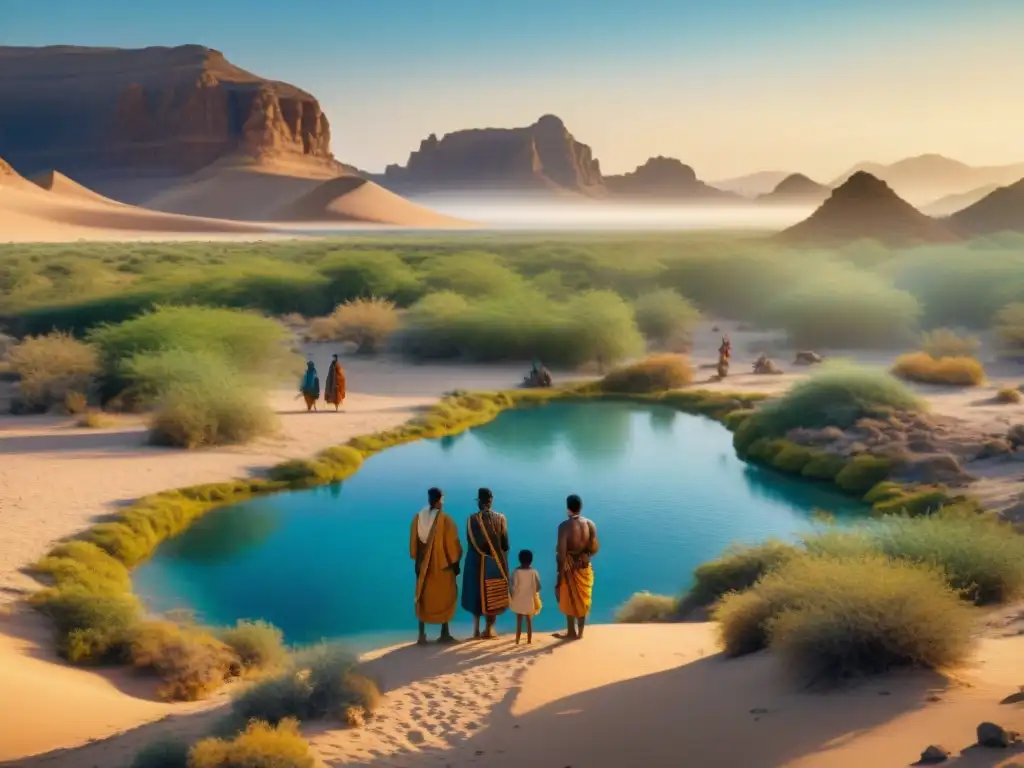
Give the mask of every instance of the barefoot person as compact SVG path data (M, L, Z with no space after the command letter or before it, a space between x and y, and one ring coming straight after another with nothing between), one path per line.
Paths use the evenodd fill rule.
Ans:
M541 611L541 601L540 596L541 584L538 572L532 568L533 554L530 550L522 550L519 554L519 567L512 573L512 584L511 609L516 615L516 645L520 643L523 626L525 622L527 634L527 644L532 644L532 618Z
M428 506L419 512L412 521L410 553L415 562L416 579L415 600L415 609L419 624L418 644L427 643L425 624L441 624L441 632L438 642L454 642L448 624L454 616L458 602L457 578L462 550L456 525L453 519L443 511L443 492L436 487L428 490Z
M346 380L344 372L338 359L338 355L335 354L329 367L325 384L324 398L327 403L334 405L336 412L346 397Z
M308 411L315 410L317 401L320 395L320 381L313 361L308 361L306 371L300 386L300 393L304 399Z
M599 545L596 527L594 523L581 515L582 501L578 495L569 495L566 500L568 519L559 524L556 554L557 576L555 591L560 610L567 618L567 632L564 639L582 639L586 618L591 608L594 577L590 559L598 553Z
M474 638L495 638L494 625L497 617L507 609L510 601L507 553L509 548L506 516L492 510L493 494L489 489L480 488L477 496L478 512L470 517L467 523L467 543L466 569L463 576L462 607L474 616ZM480 630L481 617L485 618L485 629L482 636Z

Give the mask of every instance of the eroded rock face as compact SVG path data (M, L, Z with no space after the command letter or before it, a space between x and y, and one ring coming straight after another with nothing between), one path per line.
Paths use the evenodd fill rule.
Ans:
M127 170L139 173L187 174L228 155L239 153L252 157L307 158L331 164L330 125L315 97L293 86L265 79L232 65L219 51L192 44L173 48L117 49L60 46L37 48L0 47L0 153L24 175L56 168L72 176L93 171Z
M663 198L714 198L720 200L739 200L737 195L710 186L698 179L693 168L674 158L659 156L650 159L630 173L605 177L605 183L611 193L630 197Z
M404 188L443 190L480 188L514 192L519 191L562 190L600 196L606 192L599 164L589 146L577 141L558 117L546 114L531 126L507 129L494 128L463 130L447 134L439 139L434 133L421 142L419 149L411 153L406 166L388 165L382 180L386 185Z

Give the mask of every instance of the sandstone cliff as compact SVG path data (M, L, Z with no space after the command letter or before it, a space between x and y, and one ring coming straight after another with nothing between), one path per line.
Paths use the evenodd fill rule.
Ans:
M335 164L330 149L330 126L315 97L293 86L268 80L234 66L218 51L195 45L170 48L120 49L59 46L38 48L0 47L0 154L25 175L56 168L76 176L98 172L124 171L140 175L185 175L229 155L301 159L321 164Z
M604 180L609 192L617 196L666 199L713 199L721 201L738 199L738 195L712 187L698 179L693 168L674 158L660 156L651 158L632 172L620 175L606 176Z
M598 161L594 159L590 147L577 141L558 117L546 114L531 126L508 129L489 128L456 131L438 139L434 133L421 142L419 149L411 153L406 166L389 165L381 179L385 185L404 191L435 191L469 189L485 189L502 192L564 191L600 196L605 190Z

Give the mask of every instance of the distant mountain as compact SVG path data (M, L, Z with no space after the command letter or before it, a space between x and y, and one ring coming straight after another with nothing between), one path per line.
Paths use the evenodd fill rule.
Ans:
M787 242L806 244L836 244L864 239L871 239L894 246L934 242L949 242L957 239L956 235L942 223L923 214L896 194L887 183L864 171L858 171L834 190L829 198L807 219L780 233L777 237Z
M979 201L1000 187L1000 184L988 184L979 188L971 190L969 192L950 195L945 196L926 205L921 208L922 212L934 217L940 217L949 216Z
M532 125L516 128L490 128L462 130L447 134L439 139L434 133L421 142L419 149L411 153L405 166L389 165L377 180L388 187L404 193L420 193L440 191L485 190L500 192L541 192L564 191L602 197L606 191L598 161L594 158L590 147L576 140L559 117L546 114Z
M923 204L950 195L966 193L989 184L1006 185L1024 177L1024 163L996 166L976 167L936 154L926 154L901 160L889 165L874 163L862 163L850 169L831 183L837 187L858 171L865 171L887 183L899 195L916 204Z
M649 159L633 171L625 174L605 176L604 181L609 193L617 197L627 197L647 199L728 200L735 200L739 199L735 193L727 192L711 186L698 179L693 168L674 158L659 156Z
M1024 178L1015 183L995 190L981 200L954 214L948 219L953 229L968 235L991 234L1003 231L1011 231L1024 232Z
M751 174L727 179L709 182L710 185L718 189L735 193L747 197L754 198L760 195L767 194L774 190L778 184L792 174L786 171L760 171Z
M831 188L819 183L800 173L794 173L783 179L771 192L758 196L757 201L762 202L778 202L787 203L810 202L819 203L826 199L831 193Z

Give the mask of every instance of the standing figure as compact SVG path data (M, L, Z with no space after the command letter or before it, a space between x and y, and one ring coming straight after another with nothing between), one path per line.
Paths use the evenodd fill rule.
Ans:
M428 490L428 506L416 514L412 522L410 541L410 555L415 562L416 584L414 601L416 615L419 621L418 644L427 644L425 624L441 624L441 630L438 642L446 643L456 642L449 630L449 623L454 616L458 602L457 579L462 550L455 521L443 511L443 492L438 488L432 488Z
M329 368L325 385L324 398L326 402L334 405L336 412L346 396L346 380L344 372L338 359L338 355L334 354Z
M595 523L581 516L582 501L578 495L569 495L566 501L568 519L559 524L556 551L557 578L555 590L561 612L567 617L567 632L564 639L571 640L582 639L586 620L592 604L594 577L591 559L600 550Z
M516 644L519 645L524 622L527 630L527 644L532 644L532 618L540 612L542 606L540 597L541 585L539 573L532 567L533 559L533 553L529 550L522 550L519 554L519 567L512 573L512 586L511 609L516 615Z
M315 410L317 401L320 395L320 381L313 361L308 361L307 368L300 386L300 392L304 399L308 411Z
M722 342L719 349L718 373L719 378L725 378L728 373L731 356L731 341L727 335L722 337Z
M477 497L478 511L467 520L467 539L466 568L463 576L462 607L474 616L474 638L495 638L494 625L497 617L507 609L510 603L507 553L509 549L507 523L505 516L492 510L493 494L488 488L480 488ZM480 620L483 616L486 623L483 636L480 631Z

